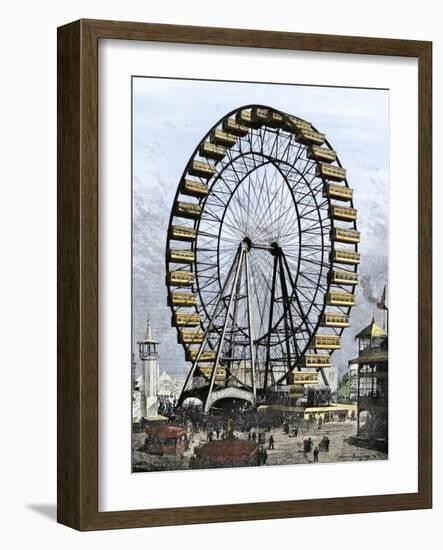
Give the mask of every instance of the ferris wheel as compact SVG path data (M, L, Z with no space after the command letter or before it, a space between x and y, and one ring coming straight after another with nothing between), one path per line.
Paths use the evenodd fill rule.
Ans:
M340 335L350 324L350 311L355 302L360 236L356 226L357 214L345 170L325 136L309 122L266 106L252 105L242 107L228 114L210 129L196 148L185 168L172 207L168 231L166 257L168 302L172 312L172 323L177 329L179 343L183 345L190 368L179 401L180 406L188 396L200 398L206 412L220 399L241 399L254 404L265 399L270 390L286 385L301 398L305 384L328 383L323 369L329 368L332 351L340 348Z

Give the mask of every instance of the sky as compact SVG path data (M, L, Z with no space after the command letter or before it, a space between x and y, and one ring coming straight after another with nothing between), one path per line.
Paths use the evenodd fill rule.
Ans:
M358 89L278 84L205 81L135 77L133 82L133 350L138 363L137 341L143 337L147 318L151 318L153 333L159 342L160 370L180 374L185 373L190 364L184 361L183 347L177 344L176 328L171 327L165 280L165 255L167 228L175 194L184 168L197 145L210 128L227 113L243 105L252 104L266 105L310 121L318 130L324 133L346 169L348 183L354 190L354 207L358 209L358 228L361 233L359 277L360 283L356 289L357 304L352 309L351 326L342 333L342 349L332 354L332 364L344 374L349 360L357 354L355 335L371 321L373 313L378 324L383 325L383 312L377 309L376 303L388 281L389 139L389 90Z

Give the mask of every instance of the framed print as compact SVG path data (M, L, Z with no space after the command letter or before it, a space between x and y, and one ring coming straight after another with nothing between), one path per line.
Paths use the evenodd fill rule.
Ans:
M60 27L58 31L58 520L79 530L105 529L427 508L432 506L431 323L431 159L431 42L82 20Z

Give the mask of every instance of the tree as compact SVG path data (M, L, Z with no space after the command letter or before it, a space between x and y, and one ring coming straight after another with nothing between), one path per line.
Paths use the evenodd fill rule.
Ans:
M351 387L350 378L349 374L344 374L339 381L337 391L337 396L338 400L348 400L350 399Z

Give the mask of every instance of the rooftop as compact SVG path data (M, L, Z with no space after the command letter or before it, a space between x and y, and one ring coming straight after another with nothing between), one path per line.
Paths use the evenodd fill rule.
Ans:
M149 426L147 429L148 436L155 437L162 439L176 439L186 434L186 428L179 426L177 426L166 424L157 425Z
M387 338L388 336L385 330L376 324L373 318L371 323L361 331L357 334L355 338Z
M239 439L228 439L224 440L216 440L209 442L195 450L195 454L200 458L230 460L238 460L247 459L253 456L256 453L257 445L251 442Z

